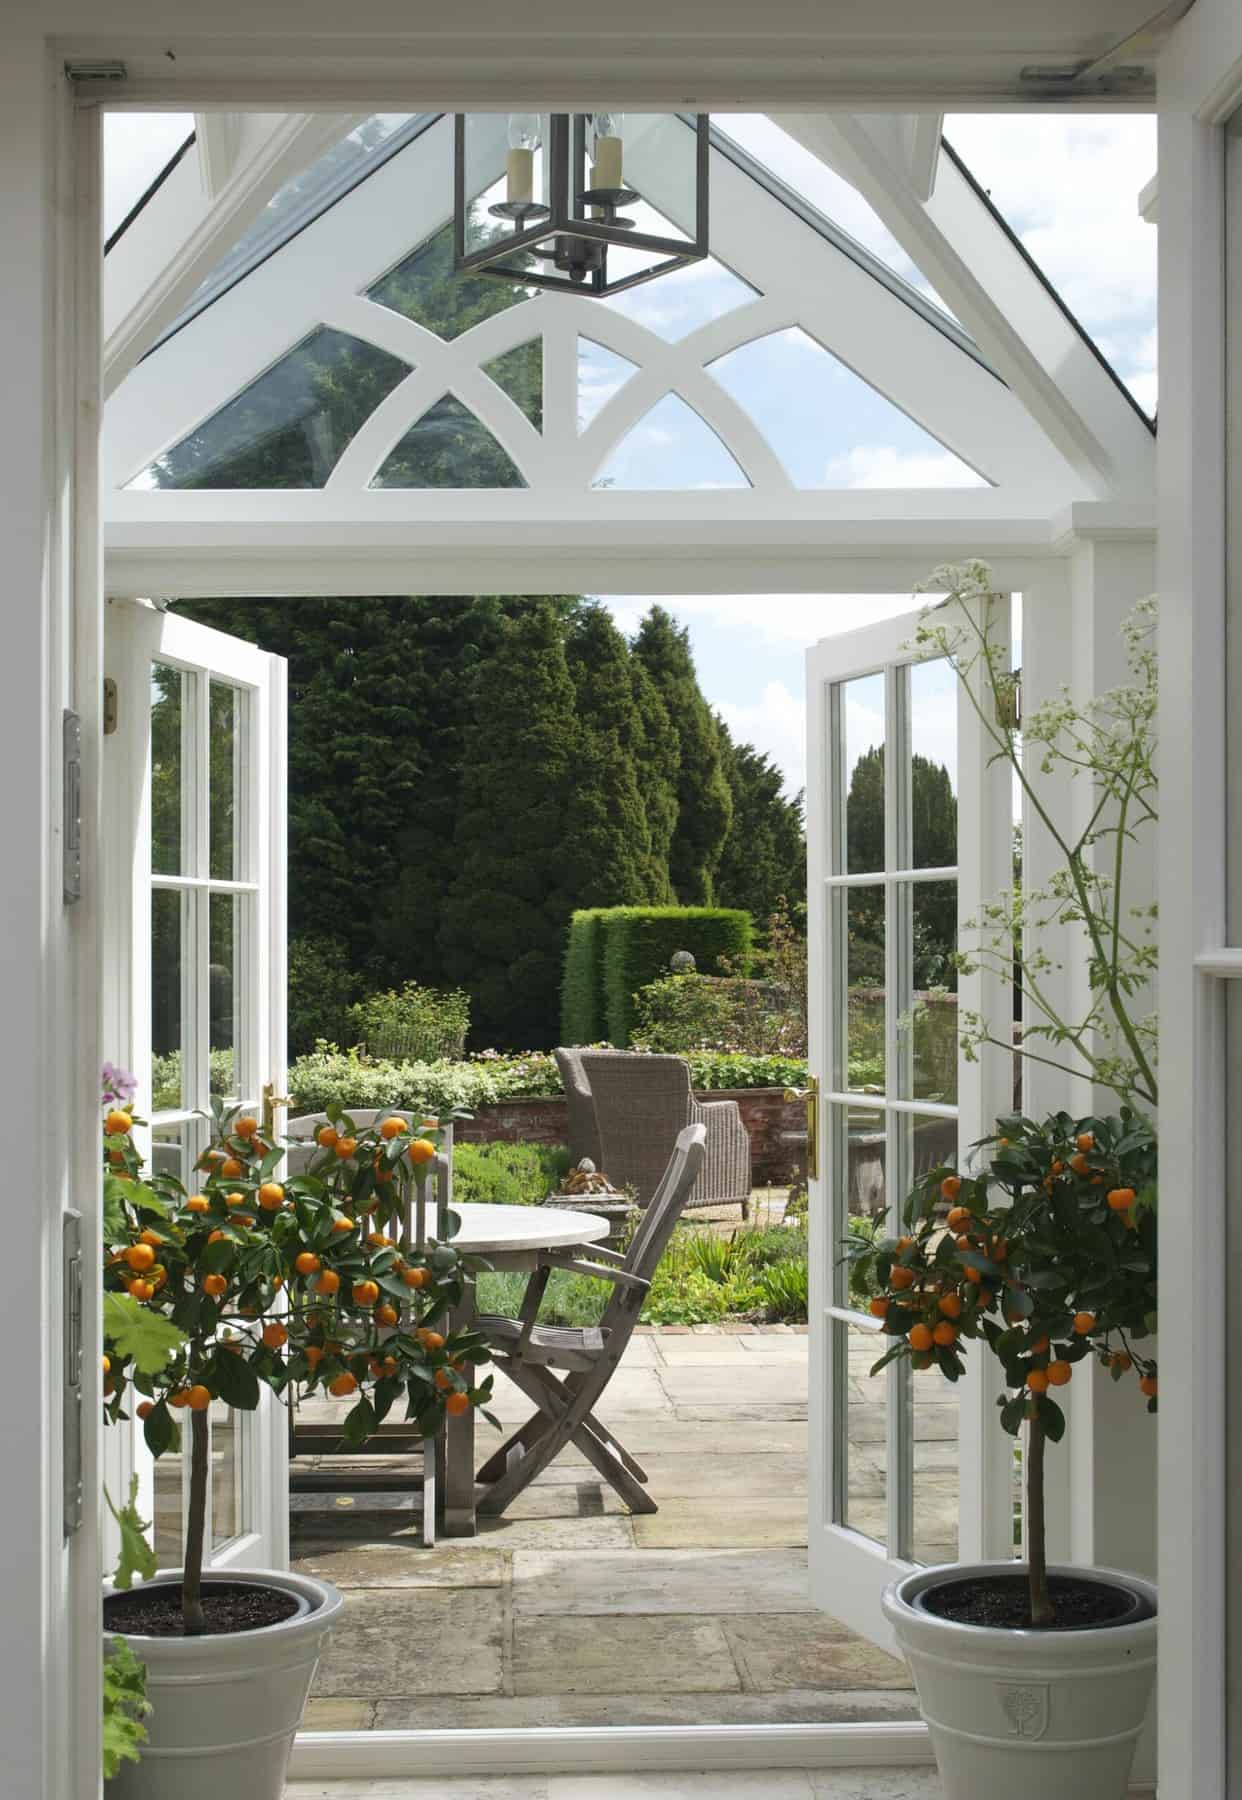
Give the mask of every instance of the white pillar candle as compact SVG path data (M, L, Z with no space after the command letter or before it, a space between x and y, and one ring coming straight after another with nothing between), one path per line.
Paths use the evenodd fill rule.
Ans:
M593 163L590 172L589 186L592 191L601 186L598 165ZM603 208L599 206L592 206L589 210L589 215L592 220L602 221L604 217Z
M534 151L529 148L510 148L507 154L506 168L507 180L507 199L509 203L529 203L533 196L533 169Z
M622 185L622 139L616 136L602 136L595 139L592 178L593 186L609 189L620 189Z

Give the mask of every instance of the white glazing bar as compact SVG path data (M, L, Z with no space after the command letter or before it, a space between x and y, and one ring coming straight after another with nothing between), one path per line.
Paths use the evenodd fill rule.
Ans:
M956 880L958 871L956 866L928 868L911 868L895 867L887 871L876 871L868 873L847 873L825 877L825 886L859 886L874 885L884 878L911 883L948 880Z

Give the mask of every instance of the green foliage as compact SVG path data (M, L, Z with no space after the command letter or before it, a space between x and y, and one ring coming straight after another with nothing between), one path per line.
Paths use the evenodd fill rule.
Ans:
M642 623L633 645L634 656L643 664L666 709L678 743L676 786L679 816L669 852L669 875L674 893L683 905L710 905L714 898L714 880L732 821L733 799L724 771L719 727L698 686L686 628L678 628L666 610L655 605Z
M635 1017L635 996L638 990L665 973L675 950L687 950L694 954L700 973L718 973L726 961L734 968L747 968L753 948L753 929L750 915L736 909L705 907L612 907L602 914L600 922L608 1041L620 1049L628 1045Z
M371 994L350 1008L347 1017L352 1040L368 1054L381 1059L404 1061L431 1061L461 1058L470 1022L470 997L461 989L445 992L422 987L411 980L400 989Z
M644 986L634 995L633 1043L649 1051L679 1054L687 1050L723 1047L738 1048L738 1008L732 982L716 978L691 973L666 975Z
M804 1255L801 1259L790 1259L760 1271L757 1277L757 1284L768 1318L777 1321L805 1323L808 1317L809 1299L809 1262Z
M152 1711L146 1696L146 1668L123 1637L117 1635L106 1646L103 1665L102 1722L102 1762L105 1781L116 1777L124 1760L139 1761L142 1746L149 1736L143 1719Z
M290 939L288 946L288 1046L291 1057L311 1051L318 1038L342 1042L346 1036L347 1010L358 991L359 979L351 968L344 943L321 933L305 932Z
M805 1086L809 1067L805 1058L779 1055L752 1055L722 1052L694 1051L683 1054L689 1067L694 1088L700 1091Z
M112 1291L103 1295L103 1336L123 1360L132 1360L136 1371L146 1377L159 1377L187 1342L187 1333L177 1324L126 1294Z
M601 921L605 908L577 909L570 919L561 990L561 1039L566 1045L585 1045L602 1041L606 1032Z
M453 1147L454 1199L459 1202L525 1205L538 1205L558 1189L572 1162L566 1148L527 1143L496 1142L485 1144L458 1142Z
M180 1109L183 1104L181 1077L181 1051L177 1049L164 1054L152 1056L152 1106L154 1111ZM209 1077L210 1091L213 1095L224 1096L236 1091L235 1075L236 1071L234 1051L230 1049L217 1049L209 1052Z
M784 773L764 754L745 744L735 744L723 721L717 718L723 770L732 795L732 818L714 878L715 903L747 910L758 920L770 915L786 895L803 896L806 890L806 853L802 793L791 800L784 797Z
M911 758L911 831L918 867L953 867L957 861L957 805L948 769L916 753ZM847 865L851 872L882 871L885 865L885 751L881 744L862 752L853 768L846 805ZM955 882L920 883L913 922L914 942L913 986L918 989L939 985L956 990L957 899ZM849 904L849 967L851 984L882 986L884 982L885 917L883 892L878 886L851 889Z
M120 1532L120 1546L112 1583L118 1590L129 1590L135 1574L146 1580L153 1578L159 1568L157 1559L147 1537L151 1522L142 1520L137 1507L139 1478L136 1473L131 1476L128 1500L119 1510L104 1487L104 1498Z

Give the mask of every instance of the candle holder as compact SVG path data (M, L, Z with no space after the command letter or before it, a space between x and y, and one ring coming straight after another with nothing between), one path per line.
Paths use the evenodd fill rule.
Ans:
M542 193L529 199L499 201L487 205L487 216L510 228L472 246L471 206L504 174L504 150L499 138L492 144L486 121L473 123L474 139L486 145L468 179L466 115L455 115L454 240L456 271L524 285L605 297L708 257L708 180L710 145L708 115L665 115L627 116L625 186L591 186L593 170L586 151L591 114L551 114L543 140ZM678 237L644 229L622 210L648 199L658 212L660 191L671 162L675 167L683 151L695 179L675 182ZM609 269L609 248L626 251L621 270ZM619 148L609 162L607 174L620 173ZM652 192L644 192L643 168L650 169Z

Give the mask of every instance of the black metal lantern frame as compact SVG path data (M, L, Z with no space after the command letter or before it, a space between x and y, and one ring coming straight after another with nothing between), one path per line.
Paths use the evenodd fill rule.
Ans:
M455 116L454 195L455 270L561 291L603 296L629 289L708 256L709 115L695 115L695 238L690 241L640 232L623 212L641 197L631 189L593 189L587 186L589 166L586 150L587 114L551 114L548 146L549 205L538 201L504 202L489 208L491 215L508 223L511 229L473 252L466 252L466 232L470 201L466 184L466 118L462 113ZM609 280L607 257L609 245L664 255L662 260L633 273ZM531 257L543 262L547 268L529 267Z

